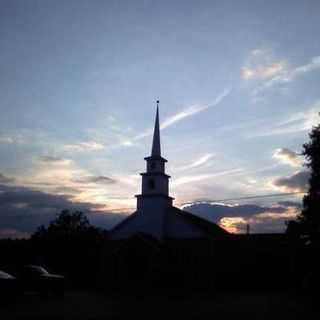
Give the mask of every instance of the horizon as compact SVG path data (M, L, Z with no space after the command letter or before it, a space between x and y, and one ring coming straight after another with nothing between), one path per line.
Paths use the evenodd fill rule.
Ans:
M252 233L276 233L285 231L285 221L295 218L301 207L303 194L307 191L309 175L300 152L313 126L319 124L320 99L317 84L320 79L320 43L315 41L320 25L318 17L320 2L285 1L281 5L276 1L251 3L247 1L214 3L210 1L192 2L118 1L70 1L66 3L50 1L13 2L5 0L0 3L0 35L2 42L0 57L0 92L2 96L0 126L0 238L26 238L42 224L47 224L63 209L73 208L85 212L92 224L109 229L136 209L135 196L142 189L139 173L145 170L144 156L150 156L156 103L159 99L162 155L168 160L166 171L171 176L170 193L175 199L175 205L216 223L232 232L244 233L248 224Z

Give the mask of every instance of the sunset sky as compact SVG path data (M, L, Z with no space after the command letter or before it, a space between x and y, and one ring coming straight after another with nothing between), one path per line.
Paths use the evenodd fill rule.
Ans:
M27 237L38 225L47 223L63 208L80 209L87 213L91 222L108 229L136 208L134 195L140 192L140 173L145 170L144 157L150 154L156 102L159 98L163 157L168 158L167 173L172 176L170 190L177 206L182 207L218 223L232 231L242 232L248 222L253 232L278 232L284 230L284 221L295 217L301 205L302 193L286 196L227 201L220 200L282 193L303 192L307 189L308 173L299 154L312 126L319 123L320 99L319 86L320 76L320 1L224 1L110 1L0 0L0 237Z

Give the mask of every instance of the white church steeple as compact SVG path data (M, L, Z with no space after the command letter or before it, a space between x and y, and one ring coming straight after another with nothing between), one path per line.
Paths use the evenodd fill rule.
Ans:
M150 202L151 198L153 205L160 206L156 199L159 199L162 205L165 204L168 206L172 205L172 199L169 195L169 180L170 176L165 173L165 163L168 161L161 156L160 132L159 115L159 101L157 101L157 107L154 130L151 154L151 156L145 158L147 164L145 173L141 173L142 179L142 190L141 194L136 196L137 198L137 209L141 209L146 206L144 205ZM149 210L149 205L147 205L147 206Z
M159 100L157 100L157 106L155 124L153 138L152 149L151 156L156 157L161 157L161 152L160 135L159 116Z
M141 173L142 179L142 187L141 194L136 195L137 201L137 207L136 211L116 226L110 232L110 238L114 240L121 239L128 239L138 233L148 234L160 240L175 238L185 239L202 238L211 238L216 232L217 236L226 232L214 224L199 217L179 209L173 206L173 198L169 196L169 177L165 172L165 163L168 161L161 156L160 134L159 111L159 101L157 101L157 107L152 145L150 156L145 158L146 162L146 172Z

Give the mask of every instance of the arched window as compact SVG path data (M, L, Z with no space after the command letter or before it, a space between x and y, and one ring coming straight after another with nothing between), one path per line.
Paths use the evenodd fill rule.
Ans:
M153 171L156 167L156 163L155 162L151 162L151 165L150 166Z
M155 189L155 183L153 179L149 179L148 184L149 189L151 190Z

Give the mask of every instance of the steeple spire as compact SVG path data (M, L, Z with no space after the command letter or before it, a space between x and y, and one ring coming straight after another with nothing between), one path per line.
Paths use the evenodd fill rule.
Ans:
M157 109L156 114L154 131L153 138L152 149L151 156L154 157L161 157L161 152L160 139L160 135L159 116L159 100L157 100Z

